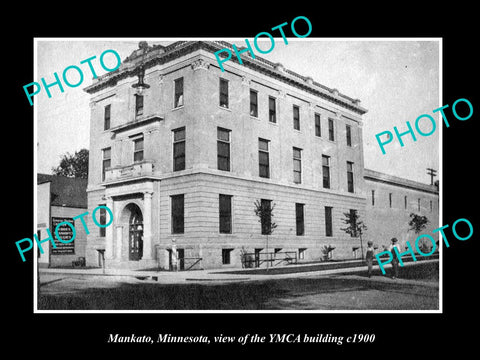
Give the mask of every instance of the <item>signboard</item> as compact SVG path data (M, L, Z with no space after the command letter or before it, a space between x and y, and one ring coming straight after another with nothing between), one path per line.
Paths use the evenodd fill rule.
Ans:
M55 239L56 248L53 248L50 242L51 252L52 255L70 255L75 254L75 245L74 247L75 240L68 243L64 243L58 240L54 231L57 225L61 223L66 221L70 222L74 227L75 225L73 218L57 217L52 217L52 234ZM58 229L58 236L67 241L73 237L73 231L71 227L63 223Z

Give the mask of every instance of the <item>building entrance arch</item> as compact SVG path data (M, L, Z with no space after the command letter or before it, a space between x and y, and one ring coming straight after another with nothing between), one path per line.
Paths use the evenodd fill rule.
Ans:
M143 233L144 229L143 218L142 212L138 205L131 203L124 208L125 215L129 214L128 219L128 233L129 245L128 249L129 253L129 261L138 261L142 259L143 255Z

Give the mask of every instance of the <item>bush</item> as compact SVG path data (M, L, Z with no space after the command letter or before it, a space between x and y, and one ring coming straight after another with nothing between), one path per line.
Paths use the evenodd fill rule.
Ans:
M332 251L336 248L329 245L324 245L321 251L322 253L322 261L327 261L329 260L331 251Z

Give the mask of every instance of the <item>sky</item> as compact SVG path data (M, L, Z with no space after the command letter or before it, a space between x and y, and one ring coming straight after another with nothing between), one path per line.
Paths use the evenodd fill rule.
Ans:
M440 42L436 39L360 39L288 38L288 44L284 44L282 38L275 38L275 46L269 54L254 54L274 62L280 62L287 68L301 75L308 76L320 83L352 98L361 99L361 106L368 110L363 119L364 164L366 168L424 183L430 183L430 176L426 174L426 168L439 169L439 140L441 136L441 121L438 114L433 114L432 110L441 106L440 97ZM119 53L122 60L138 47L138 42L145 40L151 45L167 45L179 39L130 38L125 40L111 39L56 39L40 38L36 41L36 66L33 81L39 82L43 76L47 84L54 81L54 72L61 76L66 66L77 65L83 70L84 78L80 86L73 88L65 86L62 94L56 85L50 88L52 97L48 98L44 89L35 97L36 127L37 173L51 173L51 168L58 165L63 154L70 153L89 147L90 95L82 90L91 83L92 76L87 64L79 64L85 59L96 56L92 63L98 76L105 73L99 62L100 55L106 50L112 49ZM401 138L405 144L402 148L397 139L385 146L386 154L382 154L374 134L387 130L392 132L395 125L400 133L407 130L406 120L415 128L415 121L421 114L430 114L436 121L438 127L432 135L424 137L416 133L417 141L413 141L409 134ZM432 125L424 119L418 125L425 134L430 131ZM116 63L114 56L110 54L104 57L106 66L114 67ZM80 80L74 71L69 71L69 81L74 84ZM241 45L245 45L244 39L223 39ZM268 44L259 43L260 49L268 49Z

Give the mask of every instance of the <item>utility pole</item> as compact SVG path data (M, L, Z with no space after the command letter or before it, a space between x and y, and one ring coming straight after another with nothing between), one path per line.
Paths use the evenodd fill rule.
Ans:
M436 175L437 171L431 168L427 168L427 174L431 176L431 185L435 185L434 184L433 178L438 175Z

